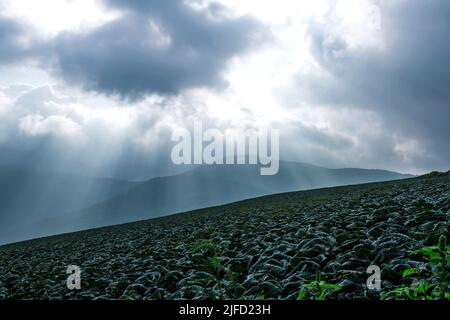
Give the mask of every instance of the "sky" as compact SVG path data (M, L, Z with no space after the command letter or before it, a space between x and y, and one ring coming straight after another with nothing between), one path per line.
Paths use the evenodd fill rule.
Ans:
M280 130L280 154L282 159L310 163L332 168L343 167L379 168L418 174L434 170L450 170L450 62L450 2L446 0L297 0L259 1L223 0L218 1L108 0L0 0L0 165L14 165L29 169L47 169L132 179L142 179L174 172L169 155L174 144L170 139L173 129L192 128L194 121L203 120L204 127L225 130L232 128L275 128Z

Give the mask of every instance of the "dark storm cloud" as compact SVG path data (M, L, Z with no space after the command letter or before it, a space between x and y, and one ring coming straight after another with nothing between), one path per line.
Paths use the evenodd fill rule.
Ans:
M312 91L308 98L320 103L361 107L374 110L383 116L387 125L386 130L394 131L398 130L422 143L436 159L436 163L428 162L429 166L438 165L449 168L450 148L448 141L450 137L450 44L448 40L450 27L450 2L445 0L425 1L419 0L409 1L387 1L381 6L382 32L386 48L382 50L351 50L346 41L338 36L331 36L326 29L319 25L311 26L311 49L318 63L333 76L328 82L321 79L302 79L301 84Z
M14 62L24 57L26 53L26 50L20 42L19 39L20 37L24 36L24 31L21 25L12 20L0 16L0 64L2 64Z
M54 59L48 61L53 63L52 67L69 83L77 83L88 89L134 99L148 94L155 93L166 95L175 94L184 89L195 87L219 87L224 84L222 72L228 60L234 56L250 48L259 39L260 25L252 19L244 17L233 19L223 17L224 9L217 4L201 11L195 10L181 1L124 1L112 0L105 3L123 11L123 16L88 33L65 33L57 38L51 46Z

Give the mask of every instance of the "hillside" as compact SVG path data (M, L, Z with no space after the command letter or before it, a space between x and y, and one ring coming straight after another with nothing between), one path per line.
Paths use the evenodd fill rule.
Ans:
M320 188L327 187L408 178L412 176L381 170L349 169L329 169L306 164L282 161L280 165L280 170L278 174L273 176L261 176L256 166L203 166L179 175L151 179L140 184L126 192L84 209L79 212L73 212L66 215L70 220L70 225L82 229L140 220L162 216L169 214L218 205L260 196L285 192Z
M0 299L95 299L185 299L242 298L291 299L296 297L300 289L320 273L322 278L331 283L342 285L342 290L333 297L340 299L378 299L380 292L366 290L367 266L374 264L380 266L382 273L382 292L403 285L401 271L409 267L425 267L425 261L418 257L411 257L410 252L425 245L435 244L440 234L448 233L450 220L450 173L397 181L279 194L156 219L23 242L0 247ZM82 270L82 290L69 292L65 285L67 265L79 265ZM220 290L209 260L215 254L222 268Z
M108 178L98 178L84 177L68 174L39 171L34 171L2 166L0 170L0 244L6 241L17 241L32 236L46 235L57 232L52 225L43 223L47 219L64 212L78 210L92 205L122 193L136 185L136 183L127 181Z
M272 176L260 176L257 166L203 166L187 172L175 175L155 178L139 182L131 182L117 179L81 177L74 175L19 170L12 168L0 168L0 244L43 236L135 221L181 212L218 205L269 194L317 188L406 178L411 176L380 170L346 169L329 169L305 164L281 161L279 174Z
M256 166L203 166L182 174L187 180L196 177L204 177L213 178L225 181L242 182L248 185L265 190L268 194L313 189L336 186L366 183L371 182L386 181L412 177L412 175L404 174L385 170L352 168L332 169L322 167L304 163L284 161L280 161L280 168L278 173L273 176L261 176Z

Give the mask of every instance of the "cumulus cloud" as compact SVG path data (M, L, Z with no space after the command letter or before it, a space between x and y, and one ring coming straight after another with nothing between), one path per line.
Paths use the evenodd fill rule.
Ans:
M19 129L24 133L33 136L45 135L49 134L53 134L65 136L70 136L76 134L80 129L78 124L74 121L65 116L52 115L48 117L44 117L41 115L36 114L32 114L24 117L19 120Z
M376 111L383 118L386 131L391 133L391 142L397 134L408 137L410 141L408 150L418 154L424 151L430 154L424 160L416 159L418 166L429 167L447 167L450 156L450 147L448 140L450 129L448 122L450 118L450 70L447 65L450 54L450 45L447 40L450 27L450 2L442 0L427 1L413 0L409 1L383 1L380 6L382 23L380 33L383 42L367 47L354 46L344 33L336 33L335 17L332 13L328 18L335 23L312 23L309 31L311 51L321 70L314 74L300 74L298 80L303 92L302 98L313 103L339 108L344 105ZM407 150L395 144L395 150Z
M354 166L417 172L448 168L450 156L449 136L450 70L447 66L450 46L446 40L450 26L450 5L445 1L323 0L316 2L288 1L277 4L276 19L263 19L264 26L244 13L253 13L251 4L238 15L219 4L208 1L174 1L102 0L102 6L114 15L86 28L74 28L61 25L46 37L33 38L33 30L15 15L0 18L0 64L17 70L0 78L0 148L20 149L21 158L45 165L65 162L68 170L102 169L94 175L116 175L133 179L163 173L170 162L170 130L176 127L191 127L194 120L202 119L206 127L220 127L270 126L281 129L281 157L333 167ZM381 29L374 29L366 20L375 2L380 5ZM272 17L274 5L268 2L256 10L264 17ZM30 65L48 74L46 78L36 80ZM13 84L33 79L33 86ZM54 89L44 83L56 84L59 89ZM69 26L81 24L75 19ZM27 157L28 152L41 156ZM269 39L262 48L257 45ZM2 152L0 158L12 152ZM322 8L316 13L315 4Z
M212 4L200 10L196 9L182 1L110 1L105 4L123 12L118 18L90 31L84 32L65 31L41 46L37 53L45 67L54 71L69 83L79 85L85 89L132 99L137 99L149 94L172 95L193 87L206 87L217 88L225 84L222 74L229 60L236 55L244 53L261 40L263 29L259 23L248 17L230 17L226 12L225 8L217 4ZM9 44L11 53L15 52L14 47ZM12 25L3 27L12 29L17 32Z
M142 101L124 105L120 99L114 100L101 96L97 97L81 92L77 98L67 95L72 91L64 87L54 87L47 85L33 87L13 85L9 87L0 88L0 166L12 165L34 170L62 170L87 175L119 177L129 179L145 179L152 176L174 173L181 169L172 164L170 160L172 128L179 126L189 126L195 115L194 109L186 108L179 97L157 98L150 97Z
M1 50L0 55L0 64L12 63L18 61L26 56L26 51L27 49L25 35L26 37L25 31L20 24L13 20L8 18L0 16L0 46Z

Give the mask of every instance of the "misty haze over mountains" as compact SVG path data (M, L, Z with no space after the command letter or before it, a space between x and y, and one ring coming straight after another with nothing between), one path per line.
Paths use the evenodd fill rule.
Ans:
M75 175L37 172L8 167L0 167L0 244L60 233L152 218L241 200L276 193L362 183L392 180L407 178L412 176L389 171L348 168L344 169L329 169L308 164L280 161L280 172L274 176L260 176L259 167L251 165L239 166L201 166L180 174L149 179L145 181L133 182L109 178L92 178Z

